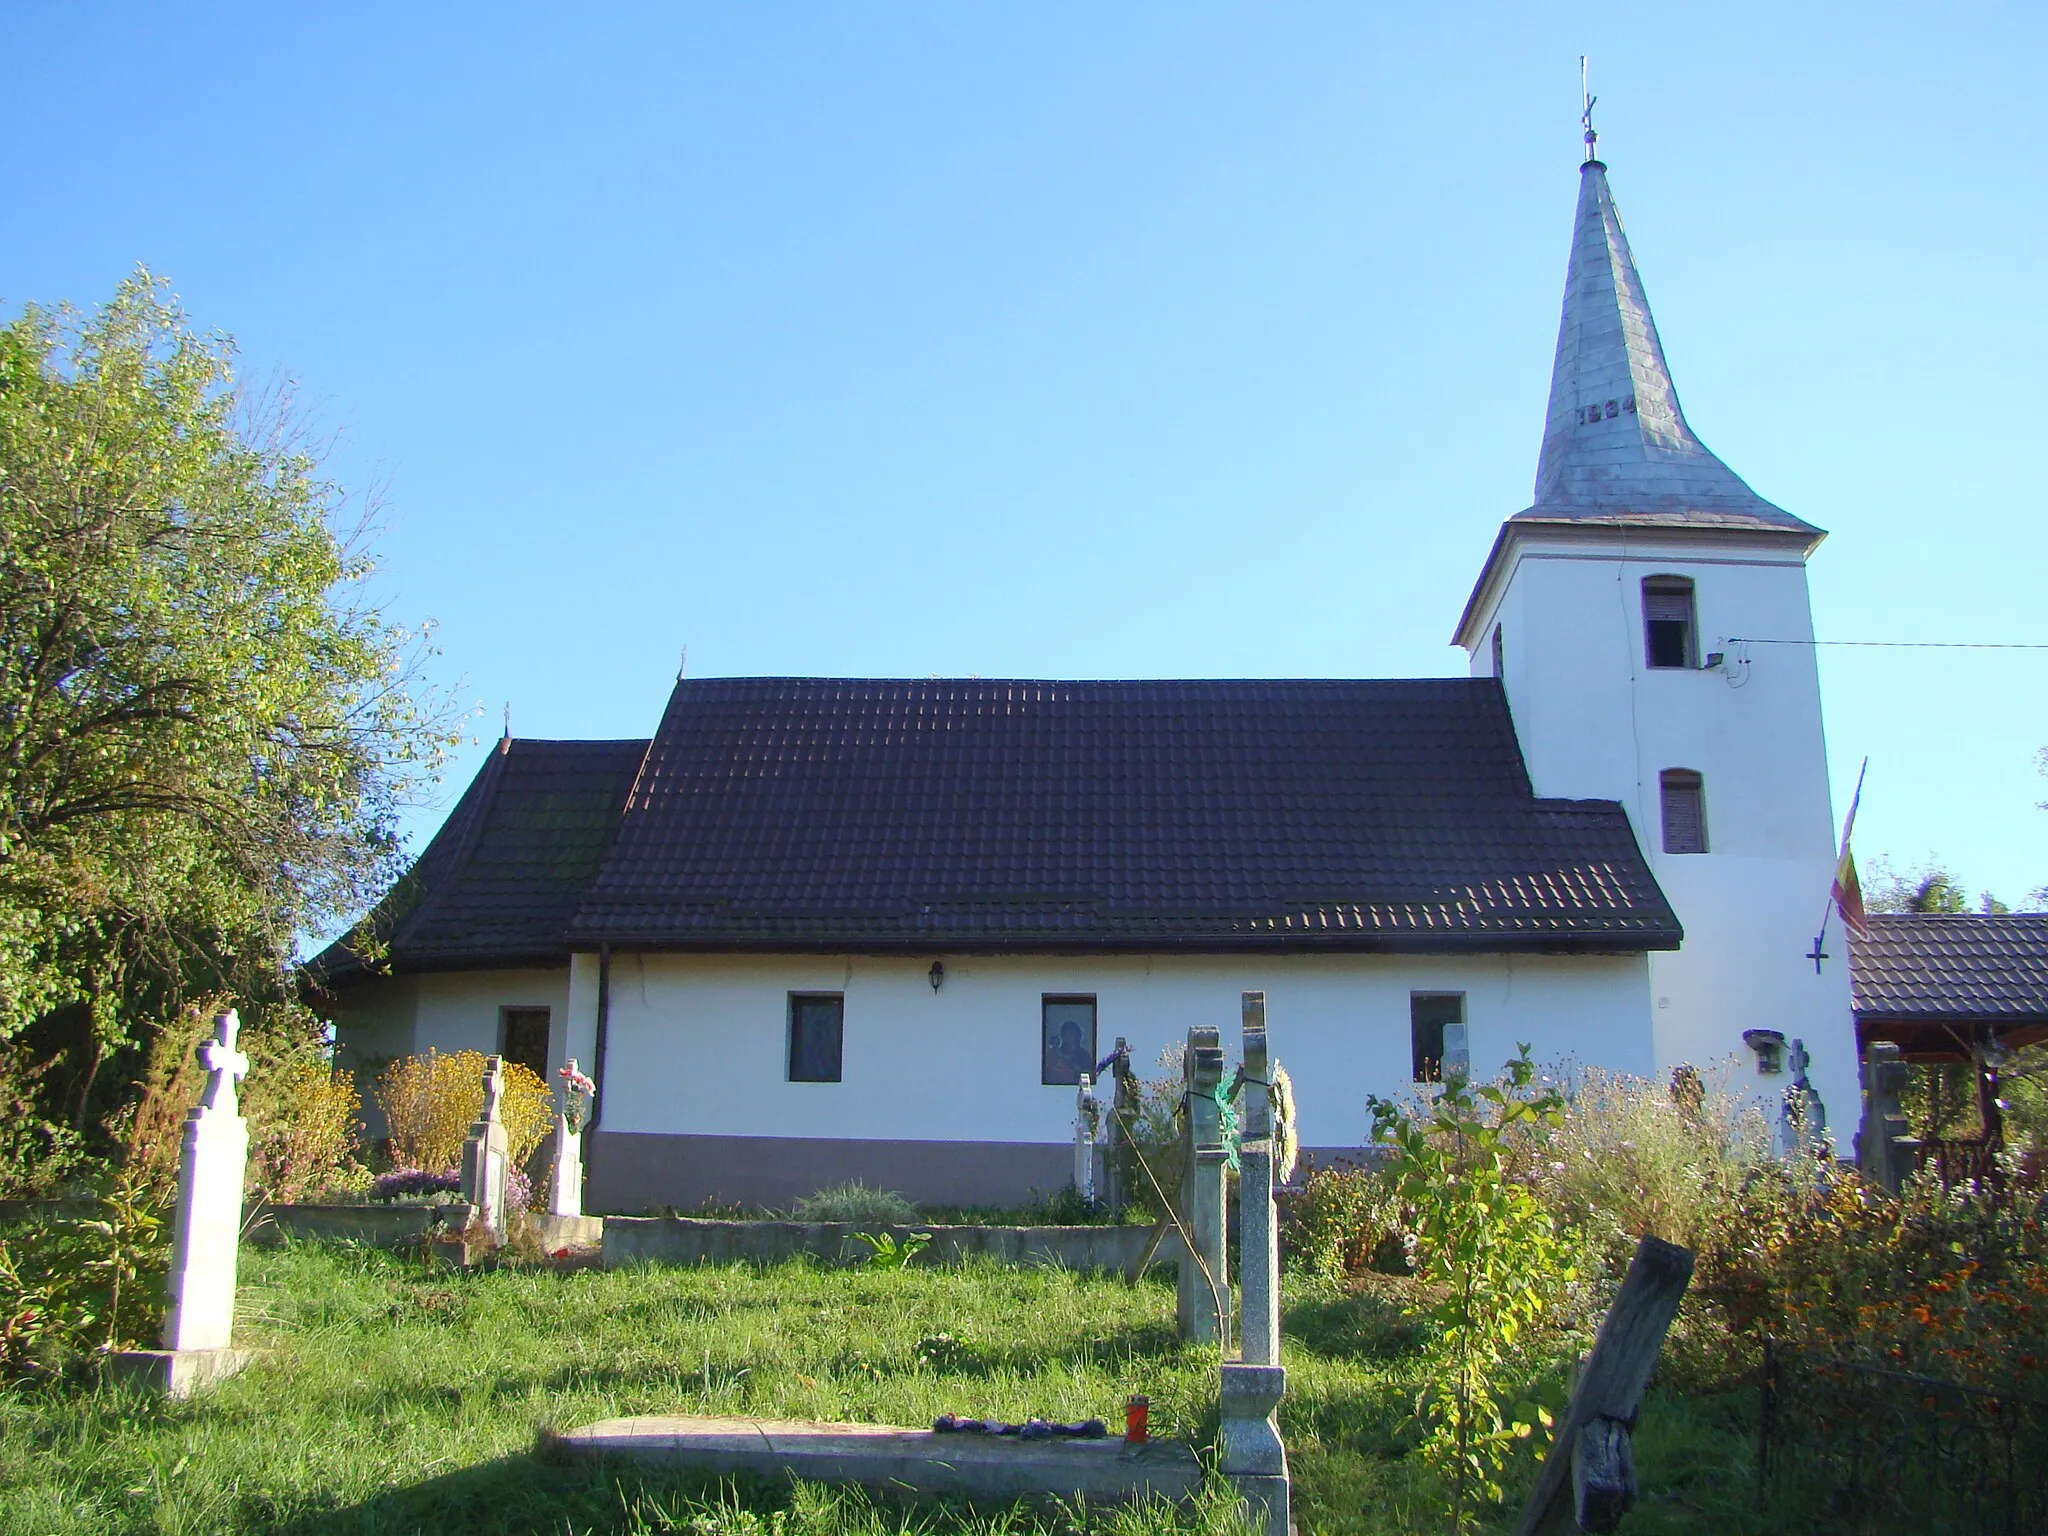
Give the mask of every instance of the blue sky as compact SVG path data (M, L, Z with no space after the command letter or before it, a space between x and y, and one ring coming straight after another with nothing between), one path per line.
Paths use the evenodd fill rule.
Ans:
M1810 567L1818 633L1853 640L2044 642L2044 164L2048 12L2039 6L1444 7L1117 5L143 7L81 4L0 12L11 82L0 100L0 301L98 301L139 261L170 277L196 321L235 333L250 375L291 374L337 438L331 470L386 495L382 585L395 616L439 623L440 676L483 713L439 803L456 793L510 701L520 735L635 736L651 730L686 644L691 673L1100 676L1431 675L1462 670L1448 635L1499 521L1529 501L1576 187L1578 54L1591 53L1603 149L1688 416L1705 441L1764 495L1833 533ZM1865 753L1871 756L1858 848L1907 867L1936 852L1971 885L2015 899L2048 879L2047 652L1830 649L1822 665L1838 816Z

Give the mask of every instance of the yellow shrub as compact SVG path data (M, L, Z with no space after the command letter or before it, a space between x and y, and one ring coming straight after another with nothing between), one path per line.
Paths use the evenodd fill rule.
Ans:
M485 1056L473 1050L443 1054L433 1052L394 1061L377 1077L373 1093L389 1128L394 1166L438 1171L457 1167L469 1129L482 1112ZM544 1080L530 1069L508 1061L503 1065L505 1086L500 1108L513 1164L521 1165L542 1142L552 1122L553 1098Z
M358 1131L360 1099L352 1078L323 1062L301 1061L284 1066L246 1105L251 1131L250 1180L271 1201L299 1200L324 1194L346 1182Z

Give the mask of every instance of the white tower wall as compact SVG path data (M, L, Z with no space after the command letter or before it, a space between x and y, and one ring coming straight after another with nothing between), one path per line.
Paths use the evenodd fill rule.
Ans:
M1810 1071L1838 1138L1853 1133L1857 1095L1846 947L1833 921L1820 974L1806 956L1826 910L1836 851L1816 661L1810 645L1737 645L1739 637L1795 641L1812 639L1804 559L1778 541L1647 539L1588 533L1518 539L1498 598L1471 646L1472 671L1491 674L1494 625L1502 626L1503 682L1534 788L1540 796L1618 800L1626 809L1650 864L1686 931L1682 950L1651 955L1653 1030L1658 1071L1737 1056L1740 1083L1774 1100L1789 1077L1758 1077L1741 1032L1766 1027L1805 1040L1814 1060ZM1647 667L1641 582L1651 576L1681 576L1693 581L1699 656L1724 652L1723 666L1685 670ZM1688 768L1702 777L1708 852L1674 855L1663 850L1660 774Z

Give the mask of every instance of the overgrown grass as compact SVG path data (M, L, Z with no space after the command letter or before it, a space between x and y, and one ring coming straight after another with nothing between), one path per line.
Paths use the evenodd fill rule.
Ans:
M904 1507L821 1490L711 1486L653 1474L548 1463L534 1456L537 1433L635 1413L709 1412L919 1424L946 1410L1002 1417L1113 1418L1131 1391L1151 1395L1155 1430L1207 1445L1214 1435L1214 1358L1173 1338L1170 1286L985 1266L881 1272L813 1267L459 1272L347 1246L245 1250L241 1335L269 1352L252 1370L191 1404L166 1404L111 1385L73 1382L0 1394L0 1533L217 1532L689 1532L701 1536L872 1536L894 1533L1226 1532L1231 1505L1220 1493L1193 1510L982 1510L929 1504ZM1296 1476L1299 1526L1320 1536L1440 1529L1434 1495L1400 1445L1413 1340L1399 1316L1399 1281L1382 1276L1364 1290L1296 1286L1288 1318L1289 1395L1281 1413ZM1637 1443L1647 1497L1630 1530L1746 1531L1746 1431L1738 1409L1674 1404L1652 1395Z

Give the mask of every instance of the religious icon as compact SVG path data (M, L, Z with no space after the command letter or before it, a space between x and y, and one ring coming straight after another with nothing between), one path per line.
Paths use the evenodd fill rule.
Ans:
M1096 1026L1096 1000L1089 996L1046 996L1043 1002L1042 1039L1042 1084L1076 1086L1083 1075L1093 1074L1095 1064Z

